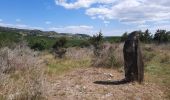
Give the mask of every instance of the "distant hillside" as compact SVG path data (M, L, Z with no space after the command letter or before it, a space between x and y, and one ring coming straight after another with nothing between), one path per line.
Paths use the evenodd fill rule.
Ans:
M90 36L86 34L78 34L64 33L58 33L54 31L45 31L37 30L23 29L14 28L4 27L0 26L0 32L15 32L21 34L25 36L31 36L29 35L34 36L39 36L54 37L60 37L64 36L69 37L82 39L80 38L90 38Z
M14 28L4 27L0 27L0 48L3 47L12 47L16 44L20 43L21 41L25 41L27 42L29 47L32 48L38 45L39 46L41 46L41 48L50 50L49 49L53 46L57 39L58 39L63 36L67 38L68 41L66 45L68 47L73 47L77 46L81 47L89 45L87 40L91 37L90 36L85 34L79 34L63 33L59 33L52 31L46 31L36 30L22 29Z
M66 45L68 47L83 47L88 46L90 45L89 40L92 37L86 34L82 34L76 33L78 34L64 33L59 33L52 31L46 31L36 30L22 29L14 28L4 27L0 27L0 48L8 46L8 47L12 47L16 44L20 43L21 41L25 41L27 42L29 47L32 48L36 47L37 45L42 48L48 50L53 46L57 39L58 39L63 36L67 38L68 41ZM112 36L108 37L104 37L104 41L107 41L111 43L115 42L119 42L120 41L120 37L117 37Z

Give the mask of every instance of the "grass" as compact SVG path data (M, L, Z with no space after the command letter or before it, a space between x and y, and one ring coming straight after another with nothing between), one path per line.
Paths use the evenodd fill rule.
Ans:
M146 81L154 83L162 87L160 88L165 91L164 92L166 96L167 99L170 99L170 58L170 50L165 48L167 47L165 45L162 49L158 46L149 45L151 49L144 49L143 54L144 52L145 70ZM92 64L90 55L85 57L81 55L85 53L86 52L78 52L81 50L77 49L73 49L73 53L72 51L70 56L73 58L66 57L62 59L55 59L53 55L48 53L42 56L46 61L47 65L46 67L46 71L47 75L51 76L55 75L54 76L63 74L73 70L77 68L89 67ZM14 79L17 80L17 76L18 75L14 76ZM77 52L78 55L74 58L73 56L75 56ZM78 59L74 59L77 57L78 57ZM64 93L60 95L65 95ZM115 53L118 54L118 52ZM117 54L116 56L118 56Z
M28 48L28 47L23 46L22 48L16 47L14 49L4 48L0 49L1 56L0 57L0 66L3 66L4 71L0 71L0 100L39 100L46 97L43 96L45 95L41 95L46 91L43 91L44 85L42 88L42 84L44 81L43 72L43 64L42 64L39 62L40 60L38 56L34 55L36 53ZM7 67L6 62L10 63L9 64ZM5 52L8 51L7 53ZM4 58L9 58L7 59Z
M33 51L27 52L23 58L18 55L16 55L21 53L17 49L13 50L11 54L16 54L11 56L9 57L15 57L14 62L12 63L17 64L22 64L23 61L25 61L23 67L26 63L27 67L26 65L27 70L22 70L17 68L19 67L16 65L16 71L12 73L6 74L3 75L6 76L6 81L2 82L3 83L2 85L0 80L0 100L5 100L8 96L12 94L12 95L16 96L16 98L21 100L26 98L29 96L30 98L39 99L44 97L43 94L39 94L39 92L41 92L45 94L43 90L46 89L45 86L42 86L44 81L44 77L46 77L46 75L53 76L55 77L59 75L64 74L77 68L80 68L87 67L91 66L92 60L91 52L92 53L91 49L79 48L73 48L67 50L68 54L62 59L54 58L54 56L48 52L43 51L43 53L39 55L37 59L34 60L34 58ZM170 100L170 50L166 48L169 46L165 46L161 48L158 46L153 47L152 45L148 45L153 49L144 49L145 72L146 80L147 81L155 83L161 86L162 88L160 89L165 90L166 98ZM34 65L34 61L36 62L43 60L43 65L44 67L37 67L42 65L41 64L37 63L38 65L34 67L29 67L37 64L35 63ZM117 52L115 50L115 57L122 54L120 54L122 49L118 49ZM16 93L18 90L21 96L17 96ZM22 58L22 60L16 60L16 58L19 59L17 58ZM103 93L107 92L107 90L102 90ZM76 84L81 84L79 80ZM45 72L46 74L44 76L44 68L45 68ZM83 88L79 91L84 91ZM60 94L63 95L67 95L64 93ZM121 62L123 60L119 58ZM16 61L19 62L20 63L15 63ZM3 84L7 84L4 87ZM5 77L1 77L2 79ZM38 80L38 85L37 83ZM7 96L2 96L5 95Z
M51 55L45 55L49 57L48 61L47 68L46 72L50 75L58 75L62 74L66 72L74 69L77 68L87 67L91 65L91 61L90 58L85 58L77 60L67 58L59 59L60 58L53 59L55 58Z
M157 83L159 85L165 90L166 98L170 99L170 85L169 87L170 83L170 58L169 60L170 56L170 53L167 49L167 51L163 49L159 50L159 48L157 48L153 51L145 51L145 56L147 53L148 57L145 57L150 59L146 62L145 68L146 67L145 69L146 73L147 74L149 78L148 80L152 82ZM151 56L148 55L150 54Z

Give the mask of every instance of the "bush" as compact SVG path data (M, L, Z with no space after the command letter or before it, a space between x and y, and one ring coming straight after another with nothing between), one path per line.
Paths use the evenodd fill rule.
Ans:
M23 46L21 49L21 46L19 46L13 49L5 48L4 48L0 50L0 88L1 86L0 93L1 93L0 98L2 98L9 100L39 100L45 98L45 94L44 87L42 83L44 83L44 78L43 74L44 72L42 67L43 67L42 63L38 62L40 61L38 57L37 56L37 52L34 52L28 48L29 47Z
M85 41L80 42L79 47L83 47L81 48L85 47L89 47L90 45L90 43L88 41L84 40Z
M100 30L99 34L94 35L91 39L90 37L90 40L89 40L91 44L94 48L94 50L93 51L95 56L100 56L100 52L102 48L101 46L103 41L103 37L101 32Z
M41 50L39 51L43 50L47 50L51 49L54 44L56 40L55 38L52 38L40 36L26 36L25 38L27 41L29 45L29 47L35 50Z
M5 32L0 32L0 48L8 46L6 47L13 47L14 45L15 44L19 42L20 42L21 38L21 35L17 33L13 32L7 32L3 31Z
M107 44L103 44L103 48L100 53L100 56L99 57L95 57L93 60L93 66L105 67L112 68L110 67L114 68L123 66L123 51L122 53L123 48L122 44L116 44L112 45L108 43Z
M91 49L87 48L71 47L73 48L68 48L66 53L66 57L69 59L77 60L86 59L91 59L93 55L93 53Z
M53 46L53 50L55 54L56 57L63 58L64 54L65 56L66 51L65 46L67 42L67 39L65 37L61 37L60 39L56 41L56 42Z
M31 45L31 49L37 50L41 51L46 49L47 45L47 43L43 40L37 40L36 42Z
M64 37L62 37L58 39L53 46L54 50L55 49L66 47L65 46L67 42L67 39Z

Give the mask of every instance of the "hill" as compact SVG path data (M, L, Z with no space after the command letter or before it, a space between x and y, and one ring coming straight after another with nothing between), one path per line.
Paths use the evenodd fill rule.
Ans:
M15 32L20 34L24 36L31 36L29 35L34 36L38 36L53 37L62 37L63 36L75 38L87 38L92 37L86 34L82 34L76 33L78 34L66 33L60 33L53 31L45 31L34 29L36 30L24 29L12 28L8 27L4 27L0 26L0 32L10 32L8 33L13 32Z

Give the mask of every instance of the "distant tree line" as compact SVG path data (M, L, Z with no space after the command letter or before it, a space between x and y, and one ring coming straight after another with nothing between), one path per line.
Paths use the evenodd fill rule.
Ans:
M0 48L5 47L12 47L23 41L25 41L31 49L42 51L43 50L50 50L54 49L54 46L54 45L58 45L63 41L65 41L65 40L62 36L62 38L59 37L55 38L43 36L29 36L31 35L25 36L17 32L12 32L0 30ZM64 43L64 47L60 46L56 48L58 49L55 48L56 50L60 50L57 48L74 47L94 47L94 51L95 55L100 55L98 54L101 48L101 44L104 42L109 42L111 43L118 42L122 41L121 42L125 41L129 33L125 32L121 37L112 36L104 37L101 31L95 35L91 37L82 39L70 37L67 37L66 40L67 42ZM144 43L166 43L170 42L170 31L162 30L157 30L153 35L148 29L143 32L144 31L138 31L140 36L140 40ZM58 43L60 43L59 44L55 44ZM62 41L58 41L61 40L62 40Z
M160 43L166 43L170 42L170 31L162 30L158 29L155 33L156 34L152 34L148 29L143 32L141 31L137 31L139 32L139 37L140 41L142 41L144 43L153 43L151 42ZM126 32L121 36L121 40L122 42L126 40L128 35L128 33Z

